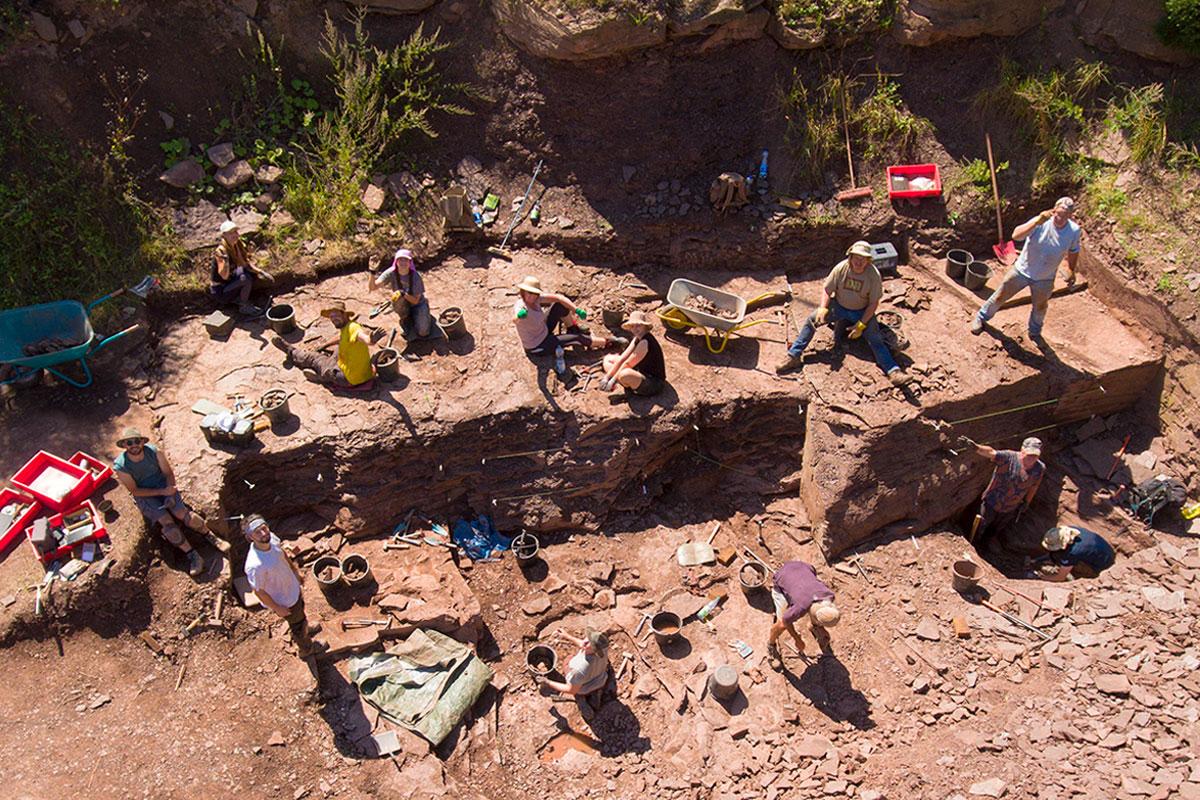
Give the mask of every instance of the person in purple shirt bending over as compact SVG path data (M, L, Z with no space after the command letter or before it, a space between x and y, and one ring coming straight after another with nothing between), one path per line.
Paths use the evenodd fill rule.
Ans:
M793 624L807 613L809 617L812 632L822 650L829 647L829 635L826 629L835 626L840 618L840 612L834 602L834 593L817 578L814 567L802 561L791 561L785 563L775 574L771 593L775 608L775 622L770 630L768 641L768 661L773 670L780 671L783 667L777 644L778 637L786 630L792 637L800 654L804 655L805 649L802 637Z

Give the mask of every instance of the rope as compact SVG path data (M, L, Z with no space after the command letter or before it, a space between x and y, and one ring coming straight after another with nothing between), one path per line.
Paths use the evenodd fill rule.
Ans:
M1060 402L1061 398L1055 398L1055 399L1033 403L1009 409L989 413L954 421L941 423L951 425L958 425L989 418L1018 412L1034 408L1046 406Z

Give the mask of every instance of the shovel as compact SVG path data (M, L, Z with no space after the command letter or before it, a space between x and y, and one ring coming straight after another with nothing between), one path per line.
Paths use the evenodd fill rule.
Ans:
M712 543L720 527L719 521L714 527L706 542L689 542L682 545L678 548L676 557L678 564L685 567L715 563L716 557Z
M997 258L1006 266L1011 266L1017 258L1017 253L1014 242L1010 240L1005 240L994 160L990 138L990 134L985 133L989 168L995 204L998 235L998 243L992 247Z

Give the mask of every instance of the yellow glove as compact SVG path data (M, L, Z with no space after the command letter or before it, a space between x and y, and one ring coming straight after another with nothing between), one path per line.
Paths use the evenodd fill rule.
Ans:
M862 335L866 328L866 324L860 320L859 322L855 324L848 334L850 339L857 339Z
M816 324L821 325L825 324L827 322L829 314L829 309L826 307L820 307L814 312L814 317Z
M392 293L390 297L390 301L394 303L401 297L401 292L397 290Z

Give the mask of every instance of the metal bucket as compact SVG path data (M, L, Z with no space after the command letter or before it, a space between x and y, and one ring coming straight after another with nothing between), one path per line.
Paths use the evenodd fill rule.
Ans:
M610 329L619 329L625 320L625 311L621 308L614 308L606 307L602 309L602 321L604 325Z
M536 645L528 651L526 659L527 667L535 676L545 677L551 674L557 667L557 654L554 649L546 645Z
M681 637L682 621L679 615L668 611L660 611L653 616L650 622L651 628L660 646L668 645L676 641Z
M311 566L311 571L323 593L328 595L336 591L342 580L342 573L340 561L334 556L326 555L318 558Z
M358 588L369 584L373 578L369 563L365 556L355 553L351 553L342 559L340 566L343 581L352 588Z
M748 561L739 569L739 579L742 591L748 595L765 588L768 571L763 565L756 562Z
M294 330L296 326L295 323L294 308L289 304L274 304L268 310L266 316L270 325L275 332L281 335L286 334Z
M523 532L514 538L511 544L512 549L520 566L525 566L534 562L537 558L540 552L540 543L536 536L527 532Z
M952 249L947 252L945 270L946 275L955 280L962 280L969 264L974 261L973 255L968 251L960 249Z
M448 307L439 313L438 323L448 338L453 339L466 335L468 331L465 323L465 319L461 308L457 307Z
M399 368L400 352L393 348L382 348L373 355L371 360L375 368L376 374L381 381L389 382L398 379L400 374Z
M287 419L290 415L289 400L290 394L287 390L279 387L274 387L263 393L258 402L259 406L272 423L277 423Z
M986 285L989 275L990 270L986 263L977 261L972 261L966 268L964 283L967 289L974 290L982 288Z
M966 593L976 589L981 579L979 565L972 561L963 559L955 562L952 568L952 584L955 591Z
M738 673L734 668L728 665L720 665L710 675L708 681L708 687L711 694L719 700L727 700L733 697L738 692Z

